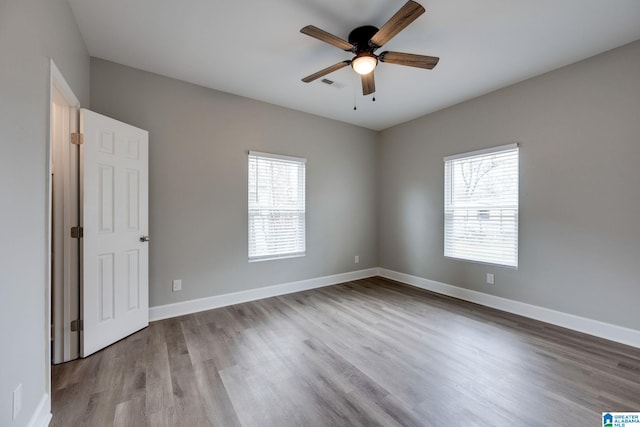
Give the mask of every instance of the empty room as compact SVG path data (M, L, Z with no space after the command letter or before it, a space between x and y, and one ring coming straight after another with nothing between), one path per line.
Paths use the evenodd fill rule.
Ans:
M473 1L416 0L326 1L0 0L0 173L3 204L0 231L0 427L89 426L640 426L640 4L637 0Z

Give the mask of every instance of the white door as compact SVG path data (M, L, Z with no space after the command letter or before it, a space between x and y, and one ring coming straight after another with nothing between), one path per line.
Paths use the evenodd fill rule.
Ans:
M83 228L82 249L82 307L83 329L81 335L81 356L85 357L147 326L148 322L148 132L85 109L81 109L80 122L81 132L84 136L82 170L82 224Z

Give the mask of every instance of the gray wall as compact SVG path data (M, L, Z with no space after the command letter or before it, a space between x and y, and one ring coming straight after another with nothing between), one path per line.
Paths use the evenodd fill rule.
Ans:
M1 0L0 5L0 118L0 200L2 200L0 228L0 332L2 339L0 362L0 426L22 426L27 424L47 388L48 368L46 362L48 329L45 314L47 194L46 164L48 141L49 57L53 58L80 101L87 106L89 99L89 57L68 5L65 0ZM22 383L22 409L17 420L11 420L11 392Z
M91 105L93 110L148 130L150 135L150 306L156 306L181 301L363 269L377 266L376 206L376 170L377 148L373 131L205 88L98 59L91 58ZM303 157L307 157L307 254L303 258L247 263L247 159L248 149ZM175 293L171 291L171 279L183 279L183 291ZM360 255L360 264L354 264L354 255Z
M640 41L596 57L377 134L367 130L168 79L95 59L91 71L92 108L151 131L151 305L157 305L377 266L403 272L636 329L640 327L637 303L640 298L640 198L637 193L640 184ZM3 341L0 376L0 425L25 426L47 388L45 297L46 269L46 175L49 75L48 58L53 58L83 105L89 102L89 58L65 0L0 0L0 153L0 213L0 331ZM520 269L510 271L442 258L442 156L515 141L521 142L521 186ZM253 149L308 157L308 254L305 258L248 264L246 260L246 151ZM19 383L23 388L22 413L14 423L11 419L11 393ZM170 280L182 277L185 291L170 293ZM496 273L496 286L484 285L484 274L489 271ZM355 254L361 256L361 264L352 264Z
M380 142L379 258L381 267L478 291L640 330L640 225L640 54L640 41L614 50L382 132ZM520 208L519 269L514 270L443 258L443 156L512 142L520 142ZM487 271L495 273L496 284L492 286L485 283Z

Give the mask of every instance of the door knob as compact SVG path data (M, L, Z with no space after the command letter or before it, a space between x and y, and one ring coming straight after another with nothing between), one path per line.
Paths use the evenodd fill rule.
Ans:
M142 236L139 238L140 242L149 242L150 239L149 236Z

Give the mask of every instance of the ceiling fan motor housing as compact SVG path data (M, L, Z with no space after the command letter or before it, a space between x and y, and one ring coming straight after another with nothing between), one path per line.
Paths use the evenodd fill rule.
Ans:
M378 32L378 28L374 26L362 26L355 29L350 33L348 37L348 41L354 46L354 53L369 52L373 53L378 47L376 46L371 46L369 43L370 39Z

